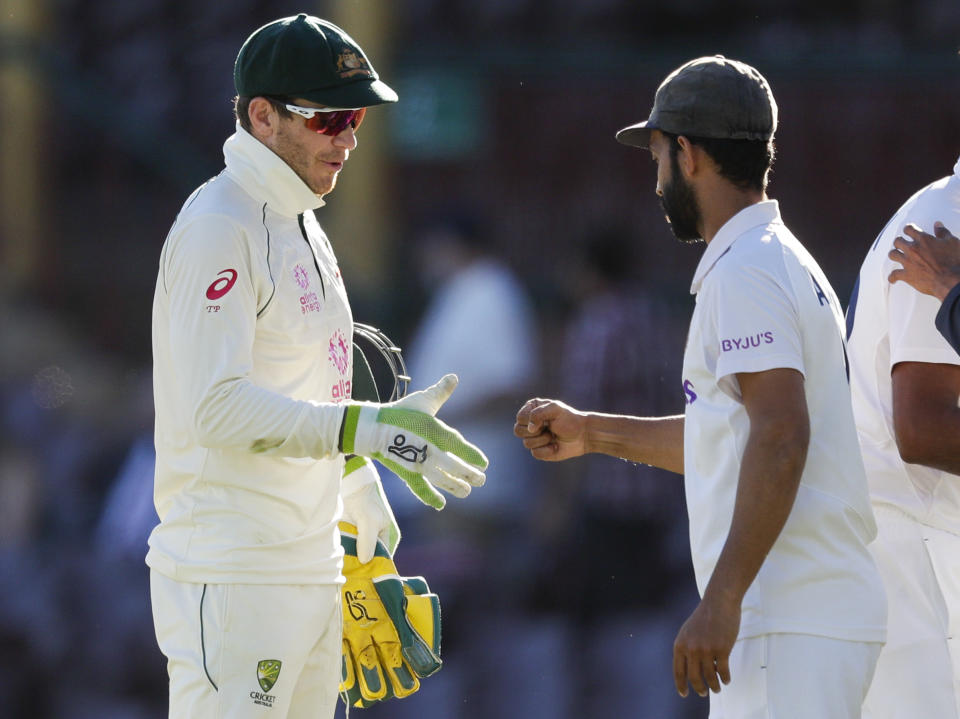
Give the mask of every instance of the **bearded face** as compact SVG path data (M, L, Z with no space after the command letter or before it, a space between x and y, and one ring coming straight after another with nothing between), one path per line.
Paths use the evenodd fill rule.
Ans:
M675 150L670 152L671 174L670 182L663 186L660 200L673 233L677 239L683 242L693 243L701 240L702 216L697 198L693 188L685 179L680 169Z

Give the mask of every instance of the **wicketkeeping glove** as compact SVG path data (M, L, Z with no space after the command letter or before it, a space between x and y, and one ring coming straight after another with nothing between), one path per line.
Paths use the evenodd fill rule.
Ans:
M365 707L392 697L406 697L420 689L420 679L431 675L441 668L440 649L440 608L438 596L431 594L423 577L398 577L396 566L380 542L374 557L368 564L360 564L356 554L356 534L354 526L340 522L341 541L345 551L343 571L346 581L342 589L344 619L340 694L348 706Z
M433 416L452 393L458 382L456 375L448 374L430 388L410 394L400 400L384 404L353 402L345 408L340 431L339 451L373 458L402 478L421 501L437 509L443 509L446 501L436 488L442 489L458 497L466 497L474 486L482 486L488 461L480 449L465 440L460 433Z

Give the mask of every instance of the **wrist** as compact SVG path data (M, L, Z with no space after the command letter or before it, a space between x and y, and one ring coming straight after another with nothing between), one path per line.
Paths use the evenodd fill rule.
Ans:
M718 581L715 570L714 576L708 584L703 595L703 600L709 603L721 606L730 609L740 609L747 588L741 589L729 582Z
M583 434L582 438L583 454L595 453L599 451L595 445L597 434L597 424L599 417L596 413L590 412L579 412L583 418Z
M934 287L935 295L941 302L945 301L952 291L957 287L960 282L960 275L956 274L949 274L946 276L939 276Z
M362 413L371 409L375 410L379 409L380 405L366 402L351 402L344 406L338 437L338 449L343 454L355 454L365 456L370 454L358 447L358 432L362 419Z

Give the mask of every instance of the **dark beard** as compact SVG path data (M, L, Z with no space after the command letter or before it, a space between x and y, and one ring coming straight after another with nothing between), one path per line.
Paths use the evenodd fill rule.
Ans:
M694 243L702 240L701 232L698 228L701 224L702 217L697 199L692 186L684 180L675 154L671 153L671 182L663 188L663 193L659 200L665 212L672 231L676 238L683 242Z

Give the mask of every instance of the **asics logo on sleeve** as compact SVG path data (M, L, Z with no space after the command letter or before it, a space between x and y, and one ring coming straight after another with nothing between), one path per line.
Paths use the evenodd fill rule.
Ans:
M233 269L226 269L217 273L218 277L206 290L206 297L210 300L217 300L224 296L235 284L237 277L237 272Z
M388 446L388 452L397 456L407 462L414 463L425 463L427 455L427 443L421 448L406 444L406 437L402 433L395 436L392 446Z

